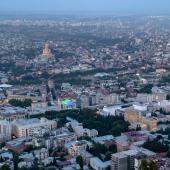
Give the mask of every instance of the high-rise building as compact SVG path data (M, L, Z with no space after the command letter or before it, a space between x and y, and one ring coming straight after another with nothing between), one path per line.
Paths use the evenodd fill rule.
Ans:
M135 159L139 152L136 150L129 150L127 151L119 152L112 155L112 168L110 169L115 170L134 170L135 168Z
M112 157L111 170L127 170L128 165L127 164L127 156L121 152L119 152L112 155Z

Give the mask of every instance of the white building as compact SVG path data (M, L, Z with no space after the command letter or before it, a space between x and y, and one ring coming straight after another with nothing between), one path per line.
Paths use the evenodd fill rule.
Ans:
M11 138L11 134L12 130L11 132L12 128L10 122L9 122L5 120L0 120L0 140L3 140L1 141L6 140L12 139Z
M22 108L20 107L16 107L5 105L3 106L1 106L0 109L0 120L4 120L11 121L19 119L24 119L28 114L28 113L27 109Z
M146 111L147 109L147 105L144 104L134 103L133 106L134 109L138 111Z
M42 128L40 127L50 129L56 128L57 124L56 121L45 119L47 118L43 118L39 119L35 118L33 119L23 119L17 120L13 122L12 123L12 134L16 136L16 137L20 137L31 136L35 133L33 132L37 132L36 128Z
M94 157L90 159L90 166L95 170L105 170L109 167L111 166L111 161L103 162L97 157Z
M156 104L157 108L158 109L162 108L164 111L169 112L170 112L170 101L166 100L162 100L164 101L161 101Z
M98 134L98 131L94 129L90 129L92 130L85 128L83 133L86 137L86 135L93 138L94 136L95 138Z
M121 105L116 105L114 106L107 106L109 107L105 106L104 105L103 110L99 111L99 114L103 116L115 116L116 114L116 110L118 110L122 108Z
M114 140L114 137L111 135L104 135L106 136L101 136L93 138L93 141L96 143L105 144L106 142Z
M70 124L76 134L76 135L80 137L81 136L85 136L94 137L98 135L98 131L94 129L91 129L83 128L82 123L80 123L77 121L73 119L69 119L71 118L67 119L72 122L67 123Z

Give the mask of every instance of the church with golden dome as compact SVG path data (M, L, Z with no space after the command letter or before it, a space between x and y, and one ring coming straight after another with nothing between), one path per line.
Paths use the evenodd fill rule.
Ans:
M42 57L48 57L52 55L50 48L49 50L49 46L46 42L44 49L43 50Z
M55 57L52 53L50 47L49 49L49 44L47 43L46 42L43 51L42 49L42 54L41 54L34 60L37 62L43 63L42 62L44 63L47 62L53 63L51 62L55 62Z

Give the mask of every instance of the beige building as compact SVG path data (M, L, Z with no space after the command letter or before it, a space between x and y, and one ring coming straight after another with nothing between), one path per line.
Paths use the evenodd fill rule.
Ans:
M138 111L136 109L135 111L133 107L131 107L126 109L125 108L123 115L124 113L124 116L125 120L129 122L130 123L136 122L140 122L142 118Z
M151 131L155 131L157 128L157 120L153 118L142 117L142 121L144 125L145 124L147 126L147 130Z
M143 116L140 111L135 110L133 107L132 107L125 109L123 112L124 117L126 121L128 121L131 125L131 127L134 127L134 123L136 123L136 125L141 125L141 129L143 126L144 130L146 128L148 129L146 130L153 131L157 129L157 120L153 118Z

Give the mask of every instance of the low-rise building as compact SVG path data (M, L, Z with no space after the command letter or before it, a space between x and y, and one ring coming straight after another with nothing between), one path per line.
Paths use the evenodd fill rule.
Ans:
M104 143L109 142L114 140L114 137L111 135L104 135L106 136L101 136L93 138L93 140L95 143L106 144Z
M101 161L98 157L94 157L90 159L90 166L95 170L105 170L111 166L111 161L107 161L105 162Z
M73 133L64 133L57 135L54 139L54 145L55 147L60 146L61 146L72 141L76 141L77 140L77 136Z
M17 153L20 153L26 149L26 145L25 145L24 141L22 141L15 139L17 140L12 140L7 142L5 147L8 149L13 151Z
M77 141L71 142L66 144L65 146L68 150L68 153L73 156L77 156L80 155L81 152L86 150L87 144L87 142L82 140L83 141Z
M15 120L21 119L25 119L28 114L28 113L27 109L26 109L19 107L14 107L6 105L2 106L0 108L0 120L14 121Z

